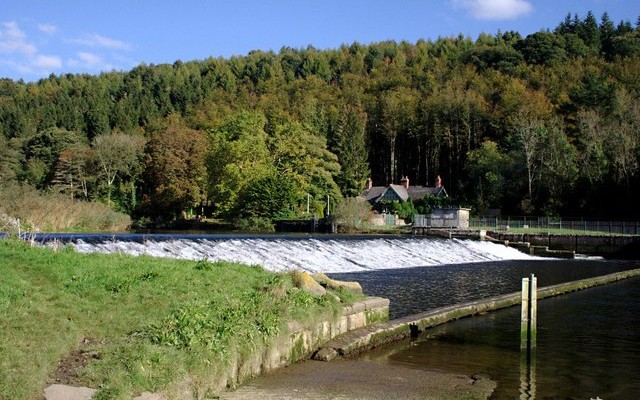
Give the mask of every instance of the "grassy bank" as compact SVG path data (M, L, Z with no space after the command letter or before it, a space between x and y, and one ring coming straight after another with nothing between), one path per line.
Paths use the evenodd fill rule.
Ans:
M290 274L268 272L260 267L226 263L214 263L102 254L79 254L67 248L55 252L49 249L29 247L26 243L0 239L0 399L38 399L46 385L54 381L99 388L97 399L128 399L145 391L174 391L189 384L192 393L206 394L213 387L217 372L267 345L286 329L286 322L290 320L311 321L337 312L341 304L332 296L314 297L294 287Z

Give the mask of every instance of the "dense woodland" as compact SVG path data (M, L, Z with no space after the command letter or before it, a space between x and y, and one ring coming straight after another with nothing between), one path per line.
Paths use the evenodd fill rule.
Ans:
M279 52L252 51L248 55L160 65L141 65L128 72L111 72L98 75L54 75L33 83L0 79L0 184L17 181L47 192L60 192L79 200L102 201L139 219L171 219L189 212L226 218L243 217L279 218L305 214L308 200L312 211L322 214L328 195L334 201L360 194L369 176L377 186L398 182L407 175L412 185L432 185L439 174L449 193L461 204L471 206L477 215L495 207L510 215L552 215L621 218L639 218L640 170L640 22L613 22L606 13L598 19L590 13L584 17L569 14L554 30L543 30L524 37L514 31L483 34L474 40L461 36L408 42L355 43L330 50L282 48Z

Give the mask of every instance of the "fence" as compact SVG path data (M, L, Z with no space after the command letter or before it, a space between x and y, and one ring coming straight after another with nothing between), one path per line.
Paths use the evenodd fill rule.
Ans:
M484 218L472 217L469 222L469 228L486 229L490 228L498 230L505 230L514 228L533 229L560 230L566 230L596 232L600 232L608 234L621 234L636 235L640 234L640 221L605 221L582 218L535 217L500 217Z

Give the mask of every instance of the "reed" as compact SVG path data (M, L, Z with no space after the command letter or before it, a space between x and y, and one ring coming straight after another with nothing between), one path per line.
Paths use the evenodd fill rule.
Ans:
M41 231L75 231L86 232L109 231L114 232L127 230L131 224L131 218L127 215L110 209L107 205L100 203L75 200L59 194L51 193L42 193L31 187L14 183L10 183L0 188L0 216L4 216L0 221L0 231L11 233L16 233L16 221L20 222L20 229L34 232Z

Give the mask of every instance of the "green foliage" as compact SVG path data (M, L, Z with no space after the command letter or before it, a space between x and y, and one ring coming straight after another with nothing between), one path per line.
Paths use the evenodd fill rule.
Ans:
M371 213L371 207L369 203L360 198L354 197L347 197L340 201L335 208L333 215L339 227L344 230L348 231L360 229L366 227Z
M209 197L214 203L216 211L219 215L230 215L236 206L240 194L254 177L265 175L274 168L269 164L269 154L267 146L267 135L264 131L265 118L257 113L242 112L225 120L212 134L211 150L207 162L207 167L209 171Z
M251 180L272 174L286 175L298 189L296 213L306 209L306 195L311 194L314 208L320 208L328 194L332 200L359 195L366 177L381 185L395 183L406 174L414 182L431 185L436 175L442 176L450 193L463 196L477 207L499 206L506 212L520 212L523 199L536 211L550 207L556 212L593 214L614 213L620 217L639 213L631 202L640 186L640 176L625 153L624 161L616 151L598 151L597 134L585 136L580 115L594 111L606 127L635 154L634 121L621 121L617 113L617 93L624 90L636 103L640 94L640 36L628 20L615 24L605 12L599 22L591 12L583 17L569 14L552 30L544 29L523 37L517 32L479 35L476 41L462 35L408 43L390 41L368 44L355 43L328 50L283 48L279 51L254 51L244 56L158 65L141 65L128 72L55 76L33 83L0 80L0 180L28 182L43 190L52 190L83 200L102 199L115 209L144 215L145 219L170 218L196 203L214 215L232 219ZM478 182L467 159L487 141L495 142L498 151L510 158L501 172L507 187L499 200L476 199L467 182ZM542 177L548 156L558 159L551 151L523 152L514 138L517 119L538 120L546 133L540 146L553 138L573 161L564 160L570 177L551 184ZM137 138L155 143L146 149L153 162L136 157L119 168L104 163L131 159L126 147L99 145L109 136ZM199 151L186 151L179 142L161 138L168 130L193 136L196 143L206 131L210 140L202 146L208 158L202 170ZM593 196L604 192L616 199L629 199L609 208ZM170 178L164 186L152 178L165 168ZM574 190L586 181L593 185L587 190ZM573 168L569 165L588 165L590 169ZM118 148L105 158L103 153ZM546 201L553 191L554 201Z
M97 166L98 176L101 180L107 191L107 203L111 206L112 193L114 182L118 179L122 182L132 181L140 174L142 167L141 162L145 140L142 137L116 132L105 134L100 134L95 137L92 142L92 146L93 152Z
M467 154L468 160L466 166L469 179L468 190L473 191L468 196L473 199L474 211L481 215L488 208L496 207L500 204L504 185L504 179L503 172L505 160L505 155L500 152L497 143L490 141L484 141L478 149L473 150Z
M565 48L566 43L563 36L556 35L550 32L541 31L528 36L524 40L518 44L518 49L523 55L525 60L530 64L544 64L562 61L566 59L567 55Z
M296 187L294 182L286 175L278 174L273 174L262 177L259 177L251 181L240 197L241 200L237 206L236 214L253 218L259 217L273 220L290 218L293 214L293 209L299 199L297 196L299 192Z
M377 203L375 207L376 211L389 213L396 214L407 222L411 222L411 218L418 212L414 206L414 205L410 198L407 202L394 201L390 201L384 200Z
M418 214L430 214L433 208L443 208L452 206L456 204L456 200L450 197L443 197L429 194L425 196L424 195L423 199L416 201L414 208Z
M353 197L359 195L362 190L365 181L369 175L368 156L367 152L365 131L364 129L365 123L363 113L359 113L354 109L348 109L344 113L336 134L334 147L335 153L338 158L341 168L338 180L342 194Z
M207 155L208 141L206 134L202 132L186 128L174 120L168 122L167 126L148 143L146 149L146 169L144 174L147 191L146 204L141 205L146 215L151 215L167 217L177 217L189 208L200 204L204 198L207 177L205 160Z
M464 62L473 64L481 71L491 68L498 70L505 73L511 73L523 61L523 57L521 53L515 49L509 46L475 46L475 47L467 51L464 56Z

